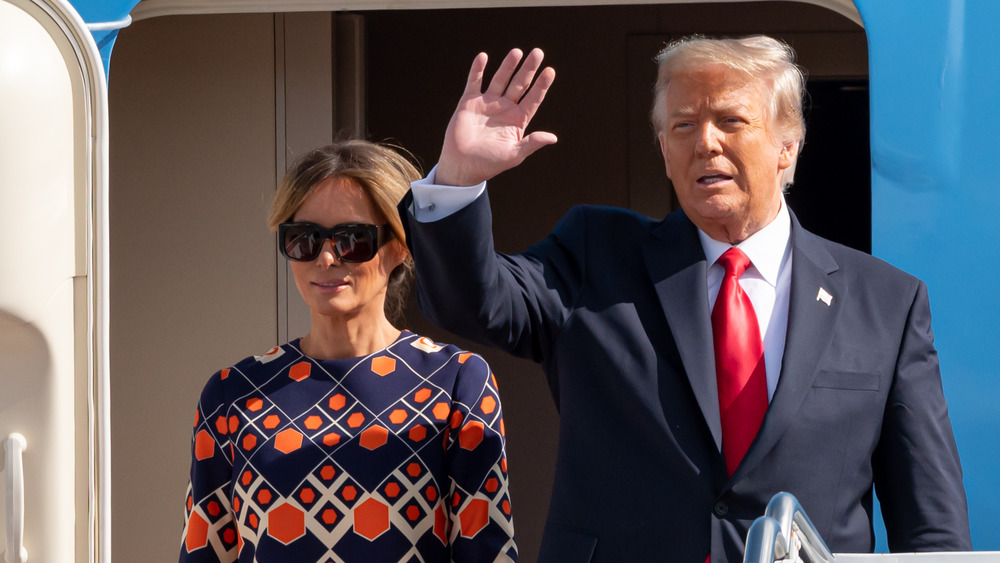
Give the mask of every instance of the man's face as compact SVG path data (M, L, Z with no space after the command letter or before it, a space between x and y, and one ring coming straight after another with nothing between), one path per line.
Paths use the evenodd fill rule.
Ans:
M667 175L671 179L682 207L689 218L712 238L734 244L744 240L768 224L781 208L781 173L793 163L795 144L784 146L778 141L765 111L766 100L761 83L723 65L710 65L682 71L672 77L665 92L666 120L659 137Z

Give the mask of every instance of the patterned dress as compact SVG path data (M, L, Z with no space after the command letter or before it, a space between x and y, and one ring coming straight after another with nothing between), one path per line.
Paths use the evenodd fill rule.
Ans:
M495 378L483 358L405 331L392 345L367 357L338 360L316 360L303 355L296 340L214 374L201 394L194 425L191 469L180 562L378 562L517 561L507 481L504 428Z

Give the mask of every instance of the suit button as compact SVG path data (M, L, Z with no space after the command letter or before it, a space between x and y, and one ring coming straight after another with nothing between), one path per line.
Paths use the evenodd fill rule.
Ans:
M719 501L715 503L713 510L715 514L720 517L723 517L727 515L729 511L729 508L727 503L723 501Z

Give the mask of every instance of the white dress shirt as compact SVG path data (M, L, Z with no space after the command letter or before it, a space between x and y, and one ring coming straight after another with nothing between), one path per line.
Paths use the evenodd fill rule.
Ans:
M768 401L772 398L779 377L787 331L789 304L792 255L790 244L790 217L783 197L780 209L775 219L761 230L736 246L747 255L751 263L738 282L751 300L762 336L767 381ZM730 248L730 244L714 240L699 228L698 233L709 268L707 273L708 307L714 308L724 273L724 268L716 262L721 255Z
M772 222L737 246L749 257L751 264L738 281L750 299L757 317L763 342L769 402L778 383L787 331L792 257L790 242L790 217L783 197L779 213ZM472 203L485 190L486 182L467 187L445 186L434 184L436 165L425 178L411 183L414 204L411 210L416 220L422 222L433 222L444 218ZM707 273L708 307L713 307L720 288L724 270L716 261L732 245L712 239L699 228L698 233L709 268Z

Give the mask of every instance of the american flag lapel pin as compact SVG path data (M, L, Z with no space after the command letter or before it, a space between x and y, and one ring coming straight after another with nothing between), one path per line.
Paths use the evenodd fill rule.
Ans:
M831 294L824 289L825 288L820 287L816 299L818 301L822 301L825 305L830 306L833 298Z

